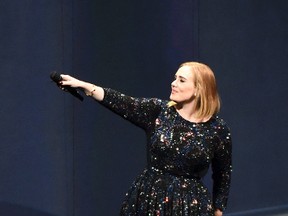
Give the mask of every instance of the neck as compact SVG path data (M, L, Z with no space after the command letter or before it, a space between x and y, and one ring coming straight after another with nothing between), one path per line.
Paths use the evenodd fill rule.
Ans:
M200 118L196 116L196 112L197 112L195 103L191 102L193 103L185 104L178 104L176 105L176 109L179 115L183 118L191 122L200 123L200 122L204 122L208 121L211 117L212 116L201 118Z
M182 104L177 104L176 107L177 112L185 119L190 121L190 120L194 119L195 121L196 111L196 107L194 102L187 104L180 103Z

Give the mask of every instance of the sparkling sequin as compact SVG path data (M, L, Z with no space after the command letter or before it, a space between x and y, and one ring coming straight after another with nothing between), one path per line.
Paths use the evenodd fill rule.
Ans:
M120 93L111 89L105 89L105 98L101 103L108 108L134 124L144 129L147 135L147 152L148 150L147 166L140 175L136 178L126 195L120 213L121 216L145 216L149 215L153 216L157 215L162 216L212 216L215 208L224 210L226 207L230 185L232 167L231 163L232 147L231 135L229 129L224 121L216 116L211 118L207 123L192 123L182 118L176 111L174 107L167 108L167 101L163 101L159 99L133 98ZM201 180L206 174L211 164L213 175L213 190L211 194Z

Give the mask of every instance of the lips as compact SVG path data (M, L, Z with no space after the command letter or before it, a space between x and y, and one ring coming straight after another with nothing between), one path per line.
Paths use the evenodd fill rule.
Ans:
M171 92L171 94L174 94L178 92L174 89L172 89Z

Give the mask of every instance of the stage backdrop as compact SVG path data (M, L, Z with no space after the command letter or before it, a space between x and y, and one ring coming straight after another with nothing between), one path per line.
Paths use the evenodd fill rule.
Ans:
M287 209L288 205L288 189L287 185L288 175L287 157L288 123L287 113L288 103L287 97L288 89L288 75L286 71L288 66L288 31L287 27L288 16L287 12L288 2L283 0L275 1L226 1L199 1L199 59L211 65L214 69L218 78L218 84L223 103L222 114L228 122L232 130L234 143L233 154L234 167L231 196L228 210L235 212L243 212L240 215L248 215L259 210L259 215L264 215L264 211Z
M231 127L234 143L233 156L234 168L231 195L227 212L232 215L246 215L259 211L261 216L271 208L281 209L287 207L288 201L286 183L288 179L286 161L287 119L286 115L287 103L286 97L288 76L285 72L287 52L287 5L284 1L223 1L190 0L180 1L124 1L62 0L1 0L0 5L0 75L2 83L0 93L2 101L0 109L1 122L0 169L0 215L31 216L95 216L118 215L123 197L134 179L141 171L146 163L145 135L143 131L120 118L88 97L82 102L58 89L49 77L51 71L56 70L106 87L110 87L132 96L168 98L170 93L170 84L180 63L193 60L201 61L211 66L216 75L223 104L221 115ZM211 181L209 176L204 182L210 187Z
M71 98L65 97L54 89L49 77L51 71L55 69L71 71L72 29L72 2L51 0L20 0L0 0L0 42L1 46L0 53L0 78L1 82L0 89L1 104L0 109L0 176L0 215L7 216L68 216L73 215L73 166L73 102Z

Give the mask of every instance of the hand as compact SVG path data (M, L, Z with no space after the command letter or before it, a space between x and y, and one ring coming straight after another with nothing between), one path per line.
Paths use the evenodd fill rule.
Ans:
M223 212L221 210L217 209L216 209L214 213L214 216L222 216L223 214Z
M61 74L62 81L61 79L60 84L61 85L65 86L67 85L73 87L73 88L77 88L82 87L83 83L83 81L81 81L69 75L65 75Z
M95 100L102 101L104 97L104 90L102 87L94 85L94 84L80 80L77 79L69 75L60 74L62 79L59 83L59 87L64 90L65 90L64 86L69 86L73 88L78 88L85 92L86 95L88 96L92 96Z

